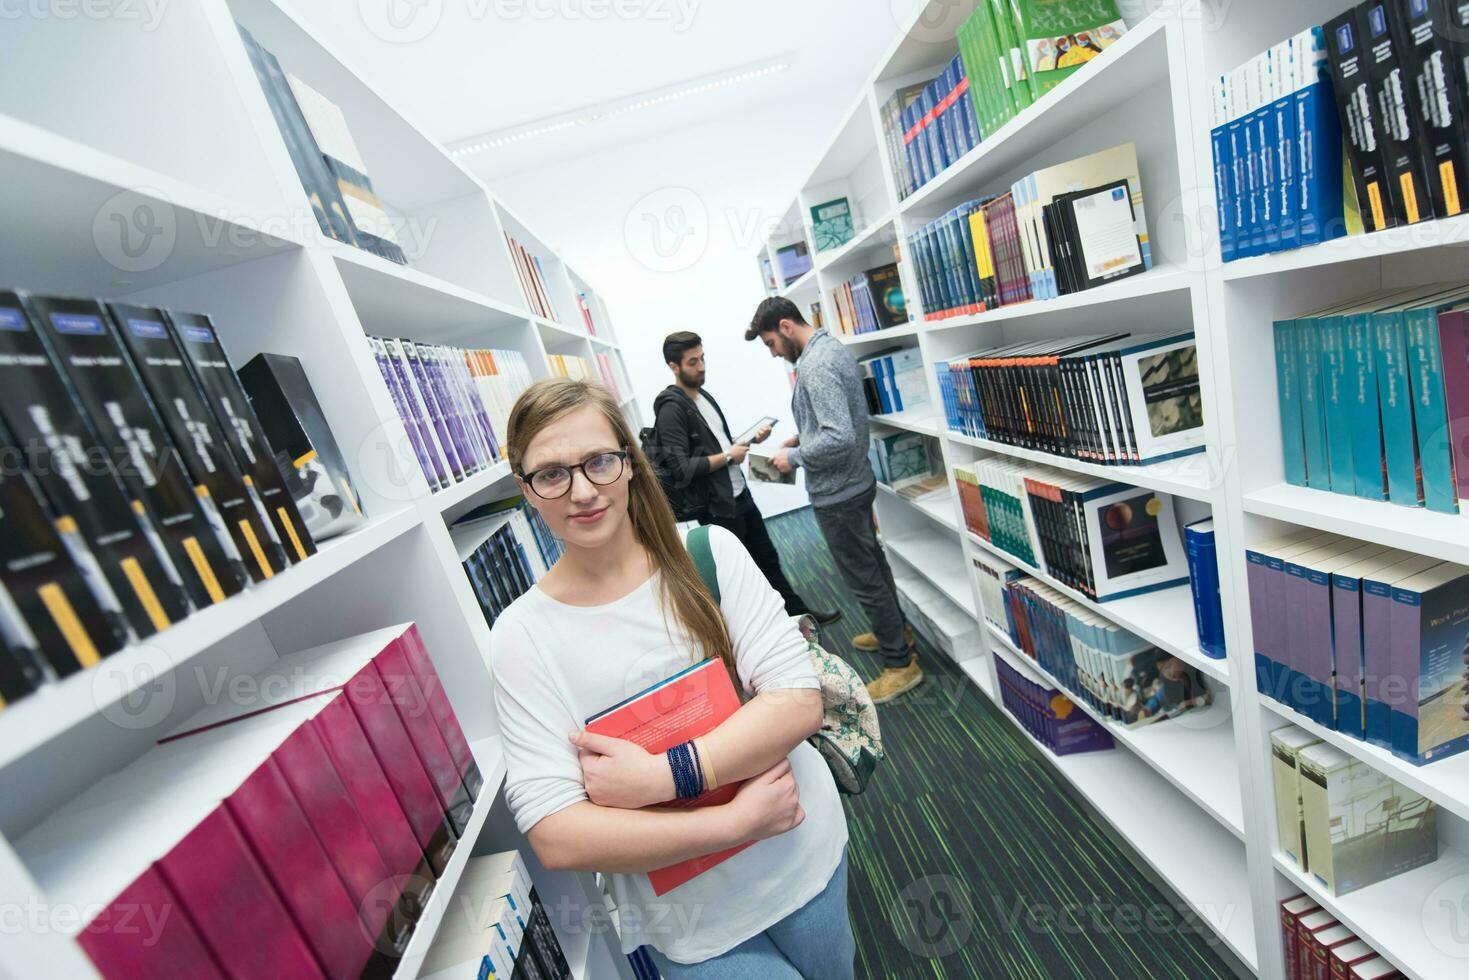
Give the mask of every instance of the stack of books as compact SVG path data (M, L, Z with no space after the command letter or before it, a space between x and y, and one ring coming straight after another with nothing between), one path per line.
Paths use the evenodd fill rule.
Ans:
M858 366L861 373L869 412L873 414L889 414L916 409L929 403L929 394L920 349L914 348L893 348L858 360Z
M1341 896L1433 862L1438 858L1437 806L1430 800L1389 778L1386 774L1292 725L1271 732L1271 754L1281 851L1329 895ZM1300 897L1282 918L1288 945L1293 933L1299 962L1317 959L1316 946L1334 947L1356 939L1349 933L1322 933L1336 924L1308 908L1312 903Z
M1462 654L1469 642L1469 567L1338 536L1304 530L1252 546L1245 552L1257 680L1260 691L1324 726L1389 750L1406 761L1419 765L1464 751L1469 745L1469 709L1464 692L1469 673Z
M1274 324L1276 361L1285 479L1291 484L1448 513L1459 512L1469 489L1469 373L1469 286L1436 285L1383 292Z
M529 375L522 359L517 366L518 353L474 351L415 343L403 339L369 338L369 343L421 469L432 491L448 488L488 469L501 458L500 443L481 394L511 395L505 389L511 377L529 384ZM481 385L474 374L478 370L481 379L498 378L501 362L505 365L507 381Z
M1063 694L1051 686L1031 680L1010 665L1003 657L997 656L994 661L998 679L1001 702L1014 719L1039 743L1056 755L1060 756L1090 751L1109 750L1115 746L1111 733L1078 708Z
M972 558L972 571L980 594L983 617L988 624L1003 632L1010 633L1010 621L1008 615L1008 594L1005 587L1024 576L1024 572L996 556L982 552Z
M1466 79L1465 56L1469 54L1469 8L1450 3L1367 0L1324 24L1323 30L1350 173L1349 213L1356 215L1350 230L1376 231L1462 213L1466 184Z
M230 697L203 707L131 764L92 786L17 842L16 850L68 907L102 911L79 932L78 943L104 976L226 977L219 964L230 964L230 976L391 976L485 789L485 782L419 632L410 622L280 657L259 673L237 677ZM145 929L127 927L140 908L176 910Z
M561 554L560 546L539 514L522 498L511 498L476 509L455 523L453 529L456 540L469 538L481 541L462 563L488 623L492 625L505 608L543 577Z
M908 237L926 320L935 320L968 315L1027 300L1053 298L1137 275L1152 267L1152 257L1134 144L1128 143L1028 174L1003 193L966 202Z
M526 300L531 312L544 319L560 322L547 286L541 260L522 245L506 231L505 238Z
M1282 933L1282 947L1287 977L1332 980L1397 980L1404 975L1367 943L1359 939L1313 899L1303 893L1283 899L1279 904Z
M0 709L46 684L85 669L130 643L150 636L315 554L316 544L292 494L303 486L288 481L208 316L93 300L57 299L0 290L0 447L9 461L0 481Z
M1102 602L1186 584L1187 566L1170 495L1000 457L993 457L954 470L967 526L976 535L1093 601Z
M844 335L859 335L906 324L909 319L899 269L895 262L856 275L833 290L833 302L837 315L837 331Z
M982 133L988 135L1114 43L1127 31L1113 0L1016 0L1008 4L979 3L957 33L961 56L972 81L970 88Z
M407 261L396 235L394 224L377 195L341 109L302 80L284 71L275 56L259 45L247 30L238 28L268 104L321 229L327 237L351 245L401 265Z
M547 355L548 364L552 375L577 380L596 380L596 376L585 358L574 355L554 355Z
M1197 351L1193 332L1147 335L1109 334L1016 343L984 350L935 365L949 429L965 435L1098 464L1145 465L1205 450Z
M1128 729L1150 725L1211 704L1213 695L1201 673L1186 662L1150 644L1036 579L1021 576L1004 586L1008 632L1014 645L1036 661L1047 673L1101 715Z
M1316 26L1287 39L1219 77L1213 85L1211 144L1222 260L1233 259L1320 243L1347 234L1341 163L1342 129L1336 115L1323 30Z
M917 88L911 100L902 91L893 97L904 105L894 118L890 109L886 117L897 124L885 134L888 142L900 150L901 167L896 175L904 197L928 183L981 142L982 134L976 115L970 82L963 60L956 55L938 76Z
M936 440L919 433L904 432L885 435L874 433L869 436L869 458L876 480L905 496L919 496L946 485L941 451Z

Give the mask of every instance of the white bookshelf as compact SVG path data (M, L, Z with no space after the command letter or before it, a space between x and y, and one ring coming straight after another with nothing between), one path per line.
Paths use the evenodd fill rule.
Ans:
M130 763L236 677L256 673L284 653L409 619L417 623L486 780L473 818L396 975L413 978L470 855L530 846L503 816L504 764L493 707L487 627L450 539L448 523L475 506L517 493L506 462L431 494L367 346L368 335L521 352L536 379L549 375L548 354L609 355L620 379L627 378L607 301L499 198L374 89L368 79L272 0L197 0L146 26L124 18L22 18L0 35L0 57L36 82L0 91L0 203L11 231L0 243L6 285L47 293L129 300L210 313L236 365L265 350L300 358L345 456L370 520L356 532L323 542L314 557L0 713L0 830L0 905L46 909L51 902L13 843L93 783ZM234 25L241 22L286 67L342 107L380 195L398 224L409 264L402 267L324 238L320 232ZM97 977L67 928L14 934L0 945L0 976ZM579 980L632 976L614 932L585 930L564 937ZM506 229L539 256L559 322L530 312L503 236ZM581 918L594 894L589 876L545 874L539 889L549 909ZM588 335L575 298L584 292L598 332ZM639 409L628 390L622 409L635 431L642 424Z
M1200 911L1221 943L1262 979L1283 978L1277 901L1307 890L1411 977L1426 980L1465 974L1469 948L1457 919L1469 900L1469 763L1460 757L1414 767L1373 746L1321 728L1256 692L1243 554L1246 545L1300 525L1469 564L1469 525L1462 518L1287 486L1281 468L1272 321L1384 287L1463 278L1469 219L1464 216L1223 264L1218 253L1209 135L1208 81L1271 45L1350 7L1348 0L1122 5L1129 33L910 197L900 201L884 161L885 197L875 201L865 190L868 158L888 153L879 108L899 87L931 78L957 51L954 33L976 4L928 0L901 27L863 88L870 131L863 137L845 116L791 205L798 212L844 185L864 214L852 243L816 256L814 274L825 313L833 290L849 277L892 257L885 249L964 200L999 190L1032 170L1129 141L1137 146L1154 261L1150 272L1097 289L960 317L927 321L904 265L911 322L903 327L839 339L859 357L887 346L918 346L929 365L988 345L1116 328L1142 332L1192 326L1198 339L1207 452L1146 467L1101 467L946 431L936 380L930 376L930 405L872 420L875 427L933 434L942 447L946 470L994 455L1110 478L1173 495L1180 523L1214 516L1228 654L1222 661L1201 653L1187 587L1096 604L1031 567L1025 571L1202 670L1215 691L1215 705L1197 715L1118 735L1114 752L1051 759L1054 776L1089 800L1180 899ZM1330 899L1277 852L1268 734L1286 723L1302 726L1438 803L1442 856L1436 864L1337 899ZM961 663L962 671L994 699L994 657L1035 667L986 624L969 568L972 557L991 553L1025 567L966 529L952 476L947 506L879 492L876 507L898 583L917 582L936 612L976 616L984 653ZM1190 861L1160 855L1151 831L1161 819ZM959 571L970 581L969 601L955 603ZM766 245L791 240L791 224ZM793 300L808 304L805 282Z

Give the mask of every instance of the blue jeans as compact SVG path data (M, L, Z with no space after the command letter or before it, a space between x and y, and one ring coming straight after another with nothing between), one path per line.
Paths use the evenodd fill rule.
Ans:
M665 980L782 980L850 980L854 975L855 942L847 910L847 858L845 854L824 890L806 904L767 929L724 953L696 964L673 963L651 946L647 948Z

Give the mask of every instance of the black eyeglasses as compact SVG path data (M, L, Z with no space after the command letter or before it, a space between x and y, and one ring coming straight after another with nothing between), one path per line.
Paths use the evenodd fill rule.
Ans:
M544 499L556 499L566 495L571 489L574 471L580 470L590 483L601 486L609 485L617 481L622 474L628 453L624 450L597 453L576 465L557 464L519 475L520 479L529 485L536 494Z

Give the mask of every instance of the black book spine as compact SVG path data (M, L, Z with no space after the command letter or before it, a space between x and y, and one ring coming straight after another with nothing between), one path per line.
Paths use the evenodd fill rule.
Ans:
M0 712L30 695L49 681L41 665L40 653L31 640L23 635L24 628L3 583L0 581Z
M1428 188L1436 215L1448 217L1462 212L1469 173L1469 129L1466 125L1464 91L1456 80L1449 37L1451 21L1443 0L1391 4L1389 8L1397 51L1409 78L1408 87Z
M1410 101L1411 71L1409 61L1401 57L1396 43L1387 0L1370 0L1361 8L1366 37L1368 70L1378 114L1388 184L1396 216L1401 223L1410 225L1435 216L1425 177L1425 160L1420 151L1420 135L1414 124L1414 112Z
M1325 23L1324 29L1332 80L1358 201L1365 230L1371 232L1395 226L1397 222L1387 182L1385 159L1381 144L1381 128L1373 96L1368 62L1369 52L1363 14L1354 8Z

